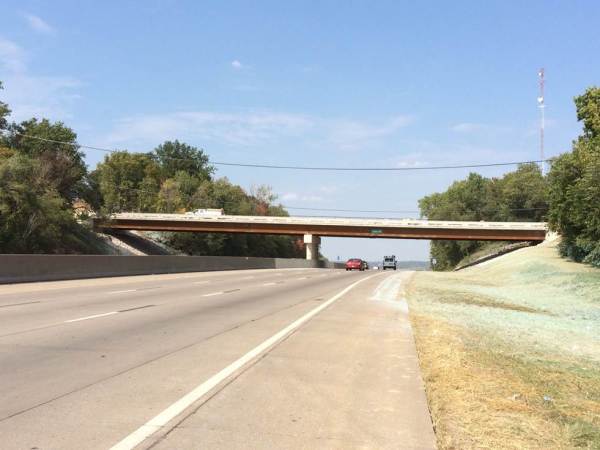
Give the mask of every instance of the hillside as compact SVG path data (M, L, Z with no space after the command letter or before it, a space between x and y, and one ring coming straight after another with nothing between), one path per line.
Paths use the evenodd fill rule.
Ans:
M419 356L440 448L600 448L600 270L561 259L555 242L522 249L476 266L454 273L417 272L409 288L409 302Z

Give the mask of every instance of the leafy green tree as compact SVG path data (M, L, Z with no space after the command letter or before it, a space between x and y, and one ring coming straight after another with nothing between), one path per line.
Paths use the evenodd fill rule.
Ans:
M158 194L157 205L157 212L170 213L182 212L183 206L183 199L181 198L180 185L175 179L166 179L163 183Z
M46 179L42 175L43 169L40 162L20 153L16 153L9 157L0 158L0 252L5 253L51 253L57 251L64 251L69 239L70 234L75 232L78 226L66 201L53 187L46 184Z
M500 189L499 202L499 206L502 212L502 220L513 221L544 221L548 210L548 183L541 173L540 168L536 163L520 165L516 171L508 173L499 181Z
M592 87L575 99L578 119L583 122L584 133L574 142L572 152L563 154L554 160L549 175L550 206L549 221L551 228L559 232L562 237L560 250L563 255L578 261L582 261L600 267L600 88Z
M583 138L592 139L600 135L600 88L596 87L592 87L587 89L584 94L575 98L575 102L577 113L577 119L583 122L584 132Z
M53 186L64 199L71 201L80 196L81 184L87 172L86 166L76 141L77 136L73 130L67 127L61 122L52 123L46 119L39 120L34 118L20 123L11 125L10 130L9 145L17 151L32 158L40 161L41 172L40 176Z
M541 221L547 212L548 198L547 183L536 164L526 164L520 166L516 171L507 173L501 178L488 179L478 174L472 173L464 180L454 182L445 192L432 194L420 200L419 205L422 216L432 220L487 221ZM452 241L436 240L431 242L430 254L434 270L449 270L455 267L463 258L479 249L485 244L481 241Z
M209 163L209 158L203 151L184 143L176 141L167 141L157 147L153 153L154 157L161 167L163 179L171 178L175 177L176 173L182 171L201 180L209 180L214 172L214 168Z
M133 211L152 212L156 210L157 201L160 184L160 167L150 154L142 153L115 152L105 157L104 161L97 166L96 170L92 173L90 178L95 180L100 191L103 208L105 212L129 212Z

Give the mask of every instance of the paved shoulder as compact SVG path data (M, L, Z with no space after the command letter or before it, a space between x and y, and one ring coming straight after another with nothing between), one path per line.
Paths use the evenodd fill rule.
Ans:
M153 445L162 448L376 448L428 449L435 448L435 440L420 373L405 301L401 295L403 282L410 273L376 276L359 285L280 344L208 400L168 427L168 432L154 438Z

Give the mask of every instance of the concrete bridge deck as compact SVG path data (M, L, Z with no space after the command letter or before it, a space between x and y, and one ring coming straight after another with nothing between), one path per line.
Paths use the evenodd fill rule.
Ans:
M99 228L139 230L206 232L306 235L344 237L421 239L534 241L544 241L547 230L546 222L485 222L439 221L408 219L341 218L311 217L238 216L226 215L208 217L190 214L119 213L106 218L94 218L94 227Z

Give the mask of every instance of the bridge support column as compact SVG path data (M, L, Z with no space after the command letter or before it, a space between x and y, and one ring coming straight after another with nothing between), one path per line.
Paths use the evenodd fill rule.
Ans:
M319 256L320 237L310 234L304 234L304 242L306 250L306 260L317 260Z

